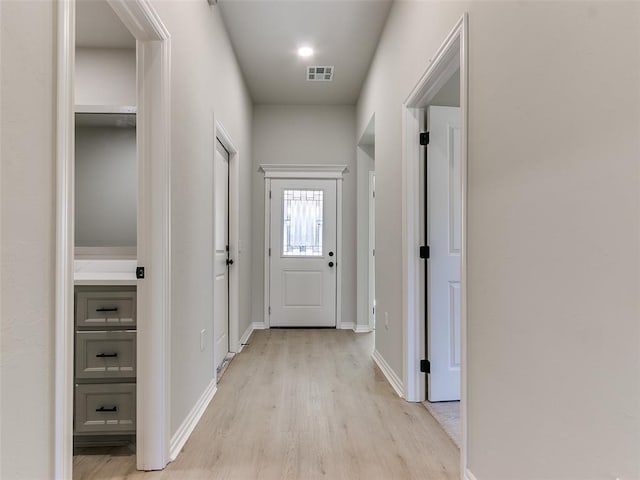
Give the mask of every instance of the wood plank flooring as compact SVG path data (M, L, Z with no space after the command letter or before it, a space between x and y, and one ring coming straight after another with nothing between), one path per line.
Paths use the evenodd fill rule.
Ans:
M289 330L273 329L254 332L243 352L236 356L218 386L218 392L179 457L162 472L136 472L134 456L74 456L75 479L110 480L116 479L247 480L304 480L327 479L362 480L459 479L459 451L444 431L421 404L408 403L397 397L371 360L372 335L339 330Z

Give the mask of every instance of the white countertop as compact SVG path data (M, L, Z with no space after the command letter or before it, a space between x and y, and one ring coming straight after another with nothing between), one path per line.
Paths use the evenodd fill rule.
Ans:
M136 273L137 261L133 260L96 259L92 260L82 259L84 260L74 260L74 283L77 285L137 285Z

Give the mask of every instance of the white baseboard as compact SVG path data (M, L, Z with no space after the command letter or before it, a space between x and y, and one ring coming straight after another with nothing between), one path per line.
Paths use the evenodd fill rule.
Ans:
M463 480L477 480L477 478L473 475L469 469L465 469L464 474Z
M247 344L249 339L255 328L253 324L250 324L247 328L243 335L241 337L239 341L238 350L237 348L237 353L241 353L244 348L245 344Z
M217 390L217 383L215 377L207 387L185 419L171 439L170 444L170 461L174 461L177 457L195 428L210 402L214 396Z
M267 329L265 322L253 322L252 325L252 329L254 330L258 330Z
M378 351L374 350L372 357L376 364L380 369L389 383L398 395L402 398L404 398L404 388L403 383L396 373L393 371L386 361Z
M337 329L352 330L354 329L355 325L355 323L353 322L342 322L336 326Z
M356 324L354 328L354 332L359 333L367 333L371 332L371 329L367 323L367 325L363 324Z

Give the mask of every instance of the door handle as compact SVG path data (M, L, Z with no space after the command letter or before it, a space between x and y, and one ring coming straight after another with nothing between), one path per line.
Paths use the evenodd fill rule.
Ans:
M94 410L97 412L117 412L117 406L114 406L109 408L102 406Z
M227 259L226 261L226 265L228 266L233 265L234 262L233 259Z
M334 262L330 261L328 264L329 267L333 267L334 266Z

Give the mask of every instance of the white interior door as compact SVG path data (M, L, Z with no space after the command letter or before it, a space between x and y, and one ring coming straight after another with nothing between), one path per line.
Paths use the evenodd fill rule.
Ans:
M216 368L220 367L229 352L229 316L228 312L229 294L229 277L228 273L229 267L228 263L229 257L229 236L228 232L229 220L228 210L229 166L229 155L220 142L216 140L216 149L214 159L214 290L213 294L214 308L214 355Z
M369 260L368 265L369 277L368 293L369 307L369 325L371 330L375 330L375 172L369 172L369 247L368 256Z
M461 266L460 260L461 246L461 143L460 108L431 106L426 113L429 131L429 144L427 148L427 175L428 217L427 241L430 248L430 258L428 262L428 358L430 362L427 391L429 401L447 401L460 399L460 292Z
M270 326L291 326L299 327L336 326L336 268L337 262L336 239L337 228L336 191L336 180L308 179L272 179L271 184L270 229L270 286L269 299L270 313L269 320Z

